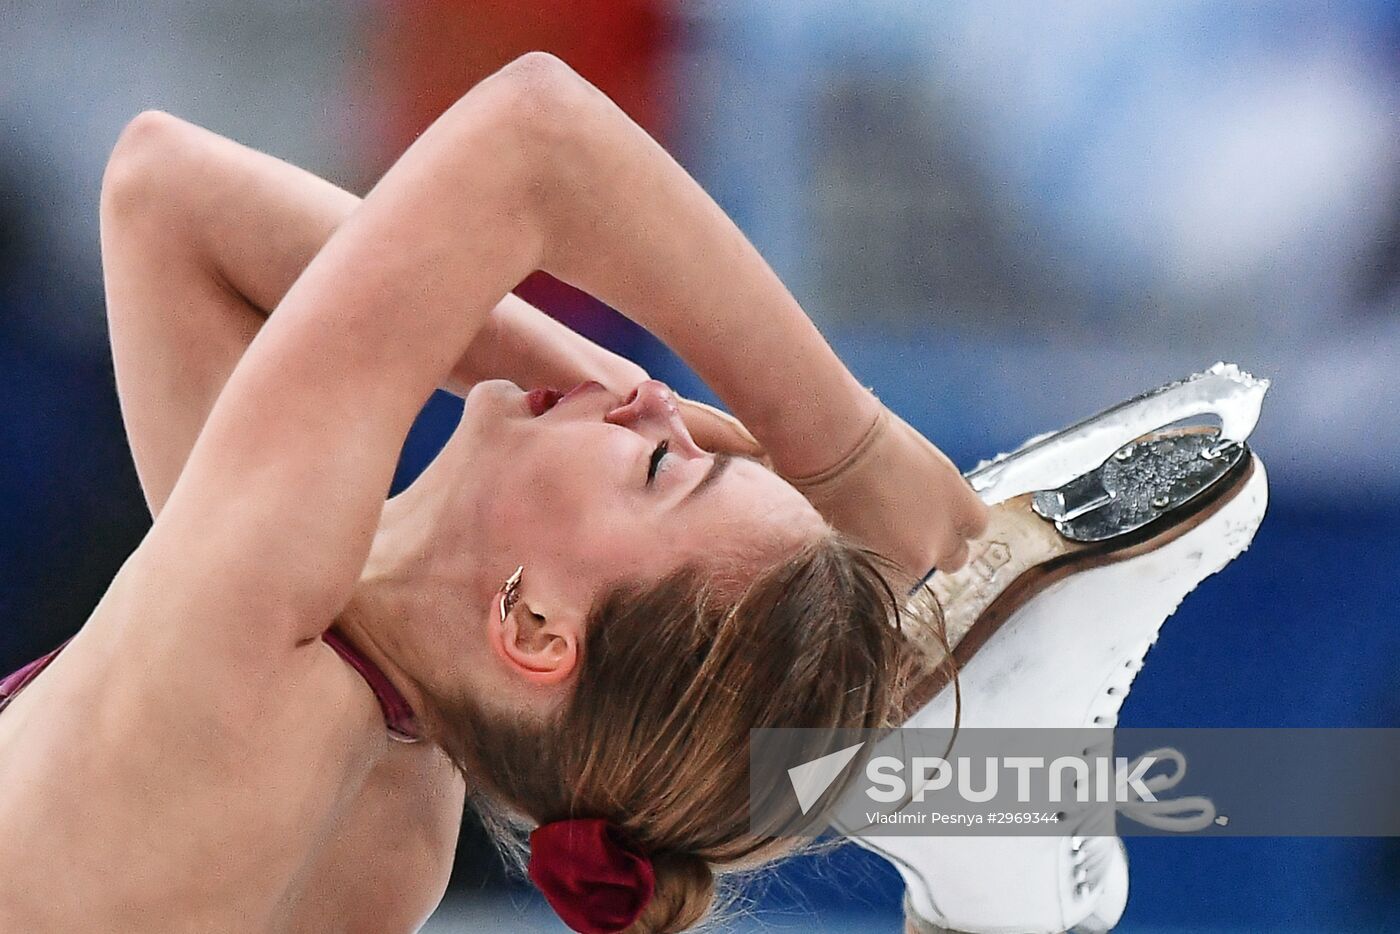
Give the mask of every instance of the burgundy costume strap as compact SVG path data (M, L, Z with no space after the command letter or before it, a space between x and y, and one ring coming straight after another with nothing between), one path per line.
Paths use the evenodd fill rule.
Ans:
M347 641L334 629L328 629L321 638L361 675L373 692L381 708L386 726L394 739L405 742L416 742L422 738L415 714L407 700L377 665Z
M333 630L323 633L323 640L329 645L359 673L374 693L383 713L386 726L394 738L406 742L415 742L421 738L415 714L407 701L378 667ZM71 639L65 641L52 651L29 663L0 680L0 712L27 685L35 679L67 645Z
M42 672L71 640L66 640L55 649L0 680L0 712L4 709L15 695Z

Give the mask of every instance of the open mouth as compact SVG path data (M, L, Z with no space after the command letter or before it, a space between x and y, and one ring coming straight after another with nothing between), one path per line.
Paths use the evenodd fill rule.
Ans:
M527 407L532 416L538 417L551 409L566 395L557 389L547 388L537 388L526 393L525 399Z
M602 384L592 380L588 380L577 385L566 392L551 388L541 388L530 390L526 395L526 405L532 415L538 417L553 408L561 402L594 388L603 389Z

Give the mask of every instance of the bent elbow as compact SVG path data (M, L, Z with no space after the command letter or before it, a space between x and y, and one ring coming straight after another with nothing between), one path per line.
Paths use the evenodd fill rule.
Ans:
M518 57L501 68L489 79L508 85L513 96L522 109L535 110L548 113L575 100L582 91L592 86L562 59L548 52L532 51Z
M184 143L189 125L171 114L157 110L147 110L138 114L128 122L120 133L106 164L101 185L100 206L101 215L106 220L149 207L160 193L160 178Z
M527 156L550 156L557 148L565 146L576 132L592 95L601 93L561 59L547 52L534 51L516 58L489 78L499 92L504 119L515 133Z
M558 57L544 52L531 52L517 58L475 86L438 119L448 147L460 152L491 153L492 166L510 186L521 212L537 220L559 186L561 167L569 160L582 158L581 126L586 116L590 93L601 94Z

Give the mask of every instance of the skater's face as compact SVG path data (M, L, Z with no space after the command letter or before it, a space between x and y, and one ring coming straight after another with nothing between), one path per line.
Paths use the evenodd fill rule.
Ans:
M434 551L454 548L467 574L486 568L480 586L488 597L517 565L525 568L520 594L534 626L559 624L557 633L530 632L533 649L562 650L559 640L579 643L582 624L595 600L616 584L653 582L691 560L722 569L740 584L744 568L769 565L830 528L798 491L754 459L710 453L696 445L681 418L671 389L650 379L621 397L597 383L585 383L565 393L527 393L506 380L479 383L468 395L461 423L441 458L424 474L446 472L432 481L442 493L434 510ZM511 657L509 639L525 635L493 632L491 646L507 667L521 662L543 669L558 660ZM549 677L567 681L569 671L549 668Z

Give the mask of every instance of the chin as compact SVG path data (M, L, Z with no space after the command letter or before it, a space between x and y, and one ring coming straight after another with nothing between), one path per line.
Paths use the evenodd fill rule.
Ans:
M466 408L471 409L502 407L509 407L523 413L522 401L525 394L524 390L512 381L501 379L491 379L478 382L470 389L465 398Z
M507 380L487 380L475 384L466 396L458 432L467 431L480 442L491 443L491 427L503 420L525 420L531 416L525 405L525 393L519 386Z

